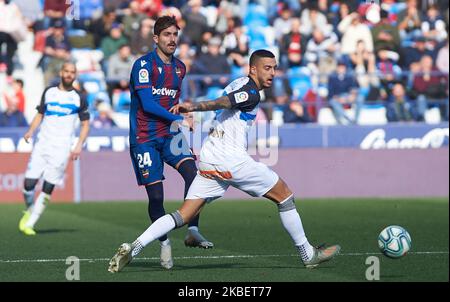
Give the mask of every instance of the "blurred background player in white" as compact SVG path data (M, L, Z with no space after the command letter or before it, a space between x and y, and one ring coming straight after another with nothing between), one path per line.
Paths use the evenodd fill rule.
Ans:
M293 193L279 176L265 165L256 161L247 154L247 132L255 120L260 101L259 91L271 87L277 66L275 56L268 50L257 50L250 56L250 73L248 77L241 77L234 81L225 88L225 95L215 100L197 103L186 103L173 106L170 111L175 114L197 111L207 111L225 109L216 117L217 123L211 131L200 152L199 172L193 182L183 204L179 210L173 213L163 216L156 221L140 236L131 244L125 243L120 246L117 252L110 261L108 270L113 273L119 271L133 259L143 248L156 239L174 229L183 226L199 213L205 204L223 196L230 185L256 197L265 197L277 204L282 224L291 237L300 255L303 264L308 268L316 267L320 263L332 259L340 250L340 245L314 247L310 245L304 231L303 226L295 205Z
M23 137L28 143L40 124L40 130L30 158L25 176L24 187L24 196L27 209L19 223L19 229L26 235L35 235L34 225L40 217L49 201L55 185L61 184L64 178L64 174L69 158L76 161L81 153L83 144L88 136L89 128L89 115L87 103L73 87L77 73L75 63L65 62L62 66L60 72L61 81L58 85L46 88L42 96L40 105L36 108L38 112L35 116L28 130ZM71 152L71 146L77 123L77 117L81 122L81 128L78 141ZM35 187L41 177L43 178L43 187L34 204Z

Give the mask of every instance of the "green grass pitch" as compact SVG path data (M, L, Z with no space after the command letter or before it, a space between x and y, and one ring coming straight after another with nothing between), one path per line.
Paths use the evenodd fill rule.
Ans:
M28 237L21 234L17 227L23 204L0 204L0 281L66 281L66 257L75 256L80 259L80 281L228 281L261 282L284 281L292 282L311 281L366 281L367 256L377 256L380 260L380 281L449 281L449 203L447 199L383 199L297 200L297 206L310 242L314 244L327 243L339 243L342 247L341 255L313 270L306 269L302 266L290 239L281 225L276 207L268 201L257 200L247 201L217 201L205 207L201 217L201 230L216 246L211 250L203 250L184 247L183 240L186 228L176 230L170 234L175 264L173 269L165 270L159 266L159 245L156 241L150 245L128 266L121 273L113 274L107 272L108 261L122 242L132 241L148 227L147 206L144 202L116 202L69 204L50 204L36 227L38 236ZM397 260L388 259L380 254L377 247L377 236L384 227L393 224L402 225L412 236L412 251L406 256ZM166 212L173 211L181 204L177 202L166 202Z

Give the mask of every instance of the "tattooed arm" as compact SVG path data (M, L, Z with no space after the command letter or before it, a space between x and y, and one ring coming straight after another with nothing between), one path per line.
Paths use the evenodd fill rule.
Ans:
M232 108L232 104L227 95L216 99L212 101L207 101L195 103L185 103L176 105L169 110L171 113L176 114L197 111L213 111L221 109L228 109Z

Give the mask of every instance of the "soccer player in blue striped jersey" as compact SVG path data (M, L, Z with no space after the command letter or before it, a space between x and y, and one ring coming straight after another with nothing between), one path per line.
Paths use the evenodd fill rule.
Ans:
M130 79L131 107L130 112L130 154L138 184L146 187L149 203L148 211L152 223L165 214L163 203L164 198L162 181L164 180L163 171L164 162L177 170L185 181L184 197L197 173L195 162L186 140L178 126L192 127L192 118L172 114L168 110L179 102L182 81L186 73L186 66L173 55L176 49L179 28L174 17L164 16L155 21L153 38L157 49L137 59L133 66ZM212 248L213 244L204 238L198 231L198 216L189 224L185 242L186 246L205 248ZM161 246L161 265L169 270L173 265L170 241L165 235L159 238Z

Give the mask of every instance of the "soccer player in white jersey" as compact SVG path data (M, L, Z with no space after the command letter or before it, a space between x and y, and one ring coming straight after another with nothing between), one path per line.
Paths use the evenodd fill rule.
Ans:
M225 88L225 95L213 101L209 101L192 104L180 104L171 108L171 112L175 114L197 111L207 111L224 109L217 117L217 123L202 147L200 154L199 170L180 209L173 213L165 215L156 221L140 236L132 243L123 243L110 261L108 271L117 272L123 269L143 248L156 239L176 228L182 227L199 212L205 204L223 196L225 192L230 185L239 189L253 196L267 198L277 204L282 224L292 239L298 251L303 264L308 268L316 267L320 263L329 260L339 253L340 245L314 247L310 245L304 231L300 217L296 209L293 193L279 176L265 165L254 160L247 154L246 135L250 125L254 121L260 100L259 90L271 87L277 65L274 55L266 50L257 50L250 56L250 76L237 79Z
M40 217L49 201L55 185L61 185L69 158L76 161L81 153L83 144L88 136L89 128L89 115L87 103L73 87L77 72L75 64L70 62L65 62L60 71L61 82L57 85L46 88L42 96L41 101L37 108L37 113L24 137L27 143L40 124L40 129L26 170L24 184L24 197L27 209L19 223L19 229L26 235L35 235L34 225ZM72 141L76 128L76 124L78 117L82 123L78 141L75 147L71 150ZM42 176L43 184L42 190L34 202L35 189L37 182Z

